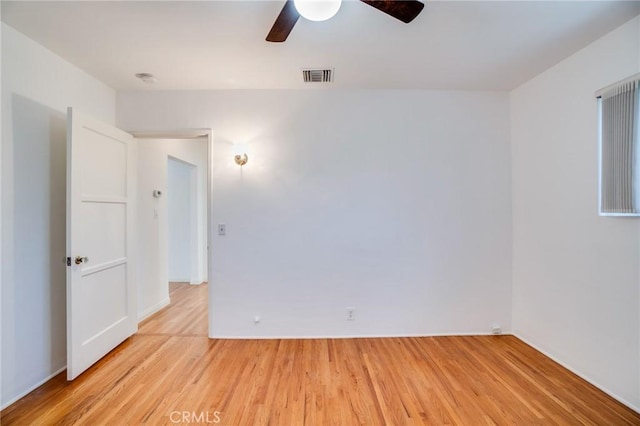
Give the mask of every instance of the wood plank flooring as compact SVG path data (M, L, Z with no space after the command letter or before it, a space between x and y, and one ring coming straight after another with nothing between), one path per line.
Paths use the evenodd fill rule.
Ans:
M285 340L211 340L206 337L206 287L175 283L171 287L172 304L142 324L139 333L126 341L75 381L68 383L62 373L1 413L1 425L121 425L134 424L307 425L481 425L506 424L529 425L576 424L599 425L640 425L640 416L514 337L510 336Z
M208 334L208 305L207 301L208 293L208 285L191 285L187 283L174 282L170 282L169 286L171 302L169 306L142 322L139 326L139 335L147 335L160 334L186 336L202 336L206 337Z

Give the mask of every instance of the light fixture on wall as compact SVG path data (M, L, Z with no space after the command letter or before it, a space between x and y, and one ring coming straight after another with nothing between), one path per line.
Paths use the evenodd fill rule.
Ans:
M248 156L249 148L247 142L238 142L233 145L234 160L236 164L240 166L244 166L248 161Z
M312 21L324 21L329 19L335 15L340 8L342 0L294 0L294 4L296 9L301 16Z
M246 153L241 153L243 154L236 154L234 157L235 163L241 166L244 166L248 161L248 157Z

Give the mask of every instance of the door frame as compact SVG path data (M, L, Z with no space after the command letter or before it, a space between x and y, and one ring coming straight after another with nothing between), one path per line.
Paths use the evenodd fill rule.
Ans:
M164 130L154 131L127 131L137 139L187 139L207 137L207 188L206 192L207 196L206 204L207 218L207 242L206 246L207 280L208 284L207 289L208 316L207 321L208 337L212 339L211 320L211 312L212 288L210 284L213 267L213 263L211 245L213 241L215 227L213 217L213 180L212 176L213 154L213 132L211 128L193 128L189 129Z

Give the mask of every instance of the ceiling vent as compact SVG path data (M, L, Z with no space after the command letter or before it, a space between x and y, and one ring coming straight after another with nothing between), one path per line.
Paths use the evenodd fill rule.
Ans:
M149 73L136 73L135 76L144 82L149 84L153 84L157 82L157 79L153 74Z
M303 79L305 83L327 83L333 81L333 74L334 74L332 69L302 69L303 75Z

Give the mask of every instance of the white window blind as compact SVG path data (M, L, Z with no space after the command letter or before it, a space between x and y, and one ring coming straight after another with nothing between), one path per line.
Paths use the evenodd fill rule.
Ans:
M599 129L600 173L600 215L640 215L640 151L638 145L638 128L640 109L640 74L601 90L597 92L598 102Z

